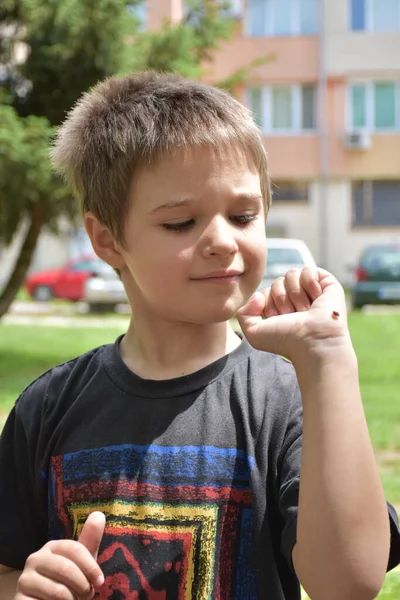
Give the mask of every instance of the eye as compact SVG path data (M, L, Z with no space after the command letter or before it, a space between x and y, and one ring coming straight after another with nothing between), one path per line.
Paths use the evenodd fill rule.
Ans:
M195 220L192 219L188 220L179 222L163 223L162 226L165 229L169 231L173 231L180 232L188 229L194 225L194 221Z
M252 214L248 214L244 215L240 215L234 216L230 218L235 224L242 225L246 225L250 223L252 221L256 219L256 215Z

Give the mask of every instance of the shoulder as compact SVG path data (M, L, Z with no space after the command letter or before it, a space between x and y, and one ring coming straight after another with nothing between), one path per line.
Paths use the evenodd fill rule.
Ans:
M26 420L42 414L50 404L56 404L60 398L65 398L66 389L76 394L76 391L83 388L87 383L91 379L102 371L102 363L104 350L109 346L100 346L70 360L55 366L42 374L25 388L17 400L15 406L16 417Z
M253 390L257 390L259 394L267 395L270 398L276 397L282 402L283 395L290 402L293 397L298 391L298 382L295 370L291 362L279 355L261 351L250 347L248 354L247 369L248 373L247 382L251 385Z

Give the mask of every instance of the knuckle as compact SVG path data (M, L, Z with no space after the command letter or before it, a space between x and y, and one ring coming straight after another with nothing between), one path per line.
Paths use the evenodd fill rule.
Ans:
M52 586L51 592L51 596L52 600L69 600L73 597L71 592L62 584L54 583Z
M95 581L97 578L101 573L100 569L97 564L98 563L93 562L93 564L88 567L87 572L87 576L90 581Z
M43 552L43 549L29 555L25 563L25 568L32 569L34 569L40 561L41 556Z
M59 573L62 580L70 582L76 584L75 579L76 581L76 568L74 564L70 562L65 562L59 569ZM86 593L89 589L89 585L85 586L80 586L83 593Z
M83 544L79 542L75 542L74 553L80 557L86 556L88 554L88 550L86 548Z
M19 592L23 593L27 591L28 591L30 578L28 574L24 571L20 576L18 579L17 586L17 592Z

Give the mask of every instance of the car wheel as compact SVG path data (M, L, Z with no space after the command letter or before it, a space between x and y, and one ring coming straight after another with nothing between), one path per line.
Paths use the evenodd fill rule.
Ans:
M93 314L104 314L110 312L114 312L115 308L115 305L107 303L90 303L89 306L89 312Z
M52 299L53 297L53 293L52 289L48 286L44 285L38 285L33 291L33 298L38 301L46 302Z
M364 305L362 302L359 301L358 302L356 298L352 297L351 300L351 310L354 311L359 311L363 309Z

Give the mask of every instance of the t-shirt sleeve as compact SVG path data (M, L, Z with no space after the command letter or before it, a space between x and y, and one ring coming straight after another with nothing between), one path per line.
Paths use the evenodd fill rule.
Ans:
M36 449L32 441L34 426L32 422L33 414L28 411L28 421L31 427L28 433L21 415L24 410L23 403L31 401L29 390L25 398L21 397L11 412L4 427L0 440L0 564L17 569L23 569L26 560L29 555L40 548L46 542L46 535L43 518L43 502L39 497L35 467Z
M390 523L391 541L390 552L387 571L389 571L397 566L400 562L400 530L398 517L395 508L388 502L388 510Z
M281 447L278 464L279 486L279 509L284 521L281 542L281 551L285 557L288 564L294 572L292 560L292 553L297 537L297 521L299 494L303 421L302 416L302 404L300 390L298 386L297 379L294 378L292 400L283 443Z

